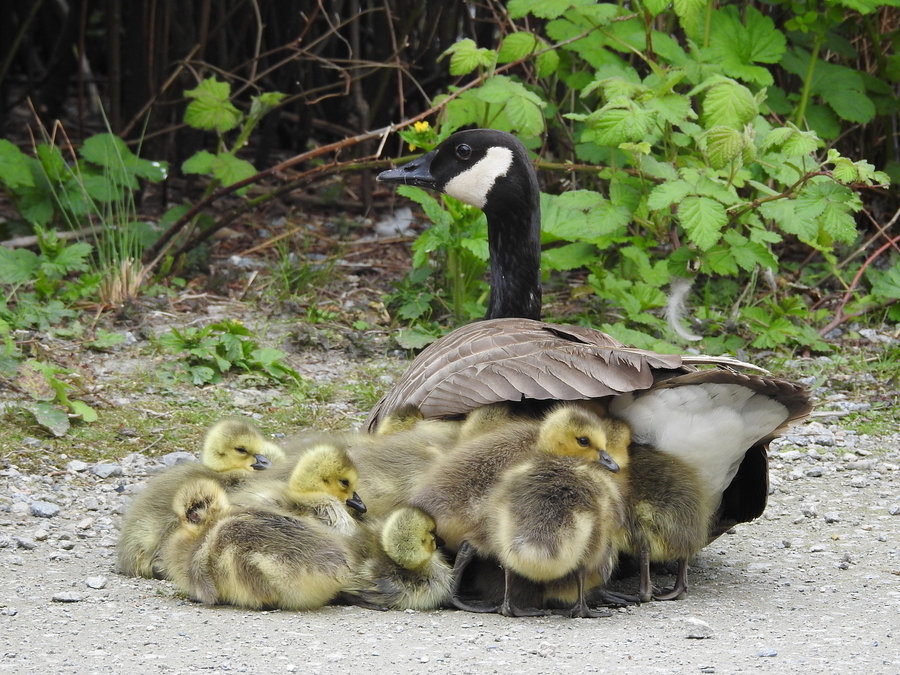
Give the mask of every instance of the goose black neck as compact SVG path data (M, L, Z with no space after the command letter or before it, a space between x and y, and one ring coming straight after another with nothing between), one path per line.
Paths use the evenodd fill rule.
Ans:
M523 163L515 163L513 172L498 179L483 209L487 217L490 260L490 292L486 319L513 317L539 320L541 311L540 234L540 194L536 175L527 155Z

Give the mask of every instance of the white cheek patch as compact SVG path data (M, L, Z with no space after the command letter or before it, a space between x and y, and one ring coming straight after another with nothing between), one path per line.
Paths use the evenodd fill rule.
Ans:
M446 183L443 189L444 193L467 204L483 209L487 195L495 183L496 179L506 174L513 162L513 151L506 147L496 146L490 148L484 157L469 168Z

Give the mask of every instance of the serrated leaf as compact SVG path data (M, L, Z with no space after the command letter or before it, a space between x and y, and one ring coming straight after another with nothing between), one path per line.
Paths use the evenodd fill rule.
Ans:
M760 205L759 209L764 217L772 219L779 228L784 232L798 236L804 241L813 241L819 233L819 224L816 220L817 214L800 214L797 209L795 200L778 199Z
M34 252L27 249L17 249L11 250L0 246L0 283L16 286L32 281L36 278L42 261Z
M597 257L597 251L594 245L582 242L576 242L543 251L541 256L542 268L566 271L584 267L595 261Z
M630 100L620 98L612 101L595 113L588 122L590 131L593 132L594 141L600 145L617 146L621 143L630 141L635 142L643 140L650 130L654 115L645 110Z
M16 381L16 386L35 400L40 401L53 401L56 397L56 391L52 386L47 377L43 369L34 361L26 361L19 366Z
M649 196L647 202L648 209L657 210L666 209L673 204L681 202L685 197L693 192L693 186L682 180L667 181L654 187Z
M0 182L4 183L8 188L14 191L23 186L30 187L35 186L28 156L21 152L17 146L5 139L0 139Z
M242 118L240 111L228 100L230 96L230 84L223 82L218 82L213 77L201 82L198 87L192 90L185 91L185 95L193 99L186 108L184 118L185 123L195 128L209 130L215 130L221 134L237 127Z
M832 171L833 177L840 182L845 183L855 183L859 178L859 172L855 164L848 158L841 157L834 160L834 167Z
M185 161L182 166L183 173L198 174L207 174L211 173L213 163L217 156L205 150L200 150Z
M436 335L420 329L414 328L401 330L395 338L398 344L405 349L420 349L425 347L433 342L437 339Z
M725 126L716 126L709 130L704 136L708 158L711 166L716 169L721 169L727 166L735 159L741 155L744 144L742 134L735 129Z
M726 126L740 131L758 115L758 104L755 98L747 88L733 81L724 78L707 90L702 105L701 122L705 128L710 129L716 126Z
M710 249L719 239L721 230L727 223L727 216L723 205L715 200L704 197L688 196L679 204L677 214L679 220L692 241L702 250Z
M745 12L746 27L742 22L736 7L730 6L713 11L711 18L710 47L715 62L720 64L726 75L752 82L762 86L770 86L773 82L772 74L765 68L754 64L758 62L769 63L777 63L785 52L785 37L775 26L773 21L753 7L748 7Z
M814 132L810 132L795 130L792 134L787 137L782 146L782 151L790 157L805 156L813 152L817 149L819 144L817 136Z
M581 7L590 5L595 0L510 0L507 8L510 18L514 19L523 17L530 13L539 18L548 19L554 19L562 15L571 7Z
M896 264L886 271L882 272L871 267L867 268L867 276L875 278L872 284L872 293L883 298L900 299L900 264Z
M660 14L667 8L671 1L672 0L643 0L642 5L654 17Z
M738 268L732 248L718 245L712 247L701 256L701 271L722 276L736 276L738 272Z
M250 162L238 158L228 153L223 153L215 157L212 163L211 168L213 175L225 186L235 183L255 175L257 172L255 168Z
M61 437L67 432L70 427L70 423L67 413L61 409L49 403L43 402L24 403L23 407L31 412L34 416L37 423L49 430L54 436Z
M537 37L533 34L527 31L521 31L511 34L505 37L498 52L497 63L507 63L521 59L536 51L539 47L540 43Z
M489 68L495 63L496 53L492 50L484 48L478 48L475 42L468 37L455 43L442 54L441 58L450 54L450 74L455 76L468 74L480 67Z
M542 78L547 77L553 74L558 69L560 62L560 58L556 50L551 50L540 54L536 57L537 73L537 77Z
M821 216L822 228L834 239L848 244L853 242L856 239L857 233L855 220L844 205L836 203L828 203Z

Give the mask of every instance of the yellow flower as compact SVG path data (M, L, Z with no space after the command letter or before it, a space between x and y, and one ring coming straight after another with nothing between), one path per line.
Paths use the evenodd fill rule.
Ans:
M429 130L430 126L429 122L425 121L419 121L414 123L414 129L416 133L423 133Z

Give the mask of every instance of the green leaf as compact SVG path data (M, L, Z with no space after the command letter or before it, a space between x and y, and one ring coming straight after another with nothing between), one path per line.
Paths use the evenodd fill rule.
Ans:
M766 68L754 65L758 62L767 63L778 63L785 51L785 37L775 26L773 20L763 15L754 7L748 7L745 13L746 27L742 23L736 7L730 6L713 11L711 19L710 46L714 62L720 64L726 75L764 86L773 85L772 75Z
M588 124L593 136L593 141L601 145L617 146L621 143L642 141L650 130L655 114L647 111L631 100L618 97L603 107L589 118Z
M0 283L12 285L20 285L36 279L40 269L41 261L37 254L27 249L17 249L11 250L0 245Z
M871 267L867 268L866 273L869 278L874 280L872 284L872 293L882 298L900 299L900 262L886 271L882 272Z
M508 11L510 18L514 19L523 17L530 13L539 18L548 19L554 19L562 15L571 7L584 7L592 4L594 0L509 0L508 7Z
M79 400L71 400L69 405L75 414L80 415L84 422L93 422L98 419L98 415L96 411L85 403Z
M33 399L39 401L51 401L55 400L57 395L55 390L49 380L44 367L38 362L31 360L20 364L17 374L16 385L19 389L27 394Z
M396 338L397 343L404 349L421 349L435 341L438 336L424 330L416 328L409 328L411 329L400 330Z
M742 154L744 142L742 134L735 129L725 126L716 126L709 130L704 136L707 154L711 166L716 169L721 169L727 166Z
M49 430L55 437L61 437L67 432L70 427L70 423L67 413L63 410L47 402L24 403L23 408L30 411L34 416L37 423Z
M201 82L196 89L185 91L185 95L193 99L188 105L185 111L184 122L195 128L207 130L214 130L220 133L224 133L238 126L242 118L241 112L229 101L230 93L230 85L225 82L218 82L213 77Z
M716 126L726 126L738 130L743 130L744 126L753 120L758 115L758 104L755 98L747 88L734 81L723 78L719 78L717 82L706 91L702 105L701 122L705 128L710 129Z
M677 216L679 220L693 242L702 250L710 249L719 239L721 230L727 222L727 216L723 205L717 201L704 197L688 196L679 204Z
M761 243L749 240L734 230L725 231L723 238L729 244L731 253L736 263L744 270L751 271L758 265L771 270L778 270L778 261L768 248Z
M681 180L663 182L652 189L648 198L647 205L650 210L659 210L668 208L673 204L679 203L688 195L692 193L694 189L692 185L685 181Z
M670 0L643 0L642 4L647 11L654 17L660 14L667 8L670 3Z
M597 251L594 245L582 242L565 244L559 247L548 249L542 252L542 268L566 271L585 267L597 260Z
M0 139L0 182L4 183L8 189L14 191L23 186L34 187L34 181L28 157L15 145L6 139Z
M182 172L192 174L208 174L212 172L212 166L217 156L205 150L200 150L185 161L182 166Z
M475 42L468 37L455 43L441 54L441 58L450 54L450 74L455 76L466 75L478 68L489 68L494 65L497 55L492 49L478 48Z
M540 48L540 42L535 35L527 31L520 31L511 34L505 37L501 45L497 58L497 63L507 63L521 59L527 56Z
M257 174L256 168L249 162L238 158L228 153L222 153L216 157L212 163L211 167L213 175L225 186L233 184Z

